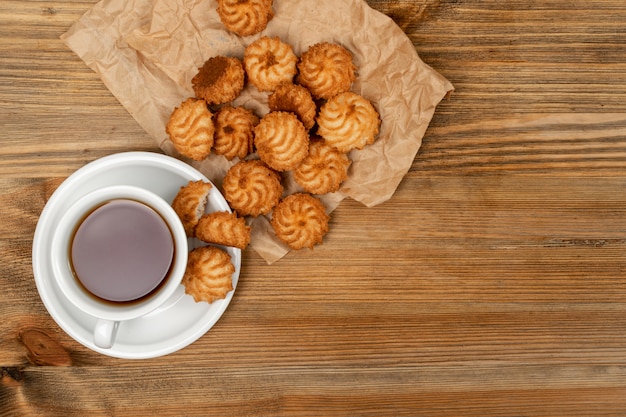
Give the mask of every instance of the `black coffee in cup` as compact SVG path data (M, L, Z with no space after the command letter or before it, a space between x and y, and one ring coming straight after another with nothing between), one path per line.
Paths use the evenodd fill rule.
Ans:
M106 202L93 210L80 222L73 236L70 247L70 261L73 272L77 280L86 291L99 299L115 303L137 302L155 293L167 279L173 261L175 249L173 236L165 220L152 208L140 202L128 199L117 199Z

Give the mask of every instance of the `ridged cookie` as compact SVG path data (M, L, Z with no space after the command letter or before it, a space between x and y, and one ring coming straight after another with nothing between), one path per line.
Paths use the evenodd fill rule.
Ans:
M251 228L247 226L244 218L238 217L236 213L231 213L223 211L218 211L202 215L195 229L195 237L205 242L220 245L236 247L240 249L245 249L250 242L251 232Z
M276 88L273 93L268 96L268 105L271 111L283 111L292 112L297 115L299 119L303 124L306 130L310 130L314 125L317 112L317 108L311 94L307 89L300 85L289 83L283 83Z
M298 83L307 88L316 99L328 99L342 92L349 90L356 77L356 68L353 62L353 56L349 51L340 45L326 42L322 42L313 45L306 51L301 56L298 66L299 74L297 78Z
M208 156L214 143L214 124L212 118L212 114L204 100L193 98L188 98L177 107L171 114L166 127L166 132L178 152L183 155L194 160L202 160Z
M237 98L243 89L245 78L245 73L242 62L237 57L215 56L207 60L192 79L192 86L196 96L203 99L209 104L217 105L229 102Z
M228 253L221 249L210 245L193 249L188 256L188 261L182 282L185 288L185 292L193 297L196 302L206 302L211 303L216 300L225 298L228 293L233 290L232 279L235 268Z
M296 74L297 70L296 66L298 59L294 53L290 45L281 41L279 37L271 37L263 36L246 47L243 60L244 68L250 83L256 86L259 91L273 91L279 85L286 82L291 82Z
M231 208L237 212L240 216L257 216L269 213L278 202L283 192L283 188L279 174L270 168L260 160L245 160L237 163L230 168L223 179L222 188L224 197L228 202Z
M323 203L317 198L309 194L303 193L297 193L285 197L274 209L272 216L271 224L277 237L293 249L312 248L317 244L322 243L323 238L329 230L328 223L330 218L326 212Z
M348 169L351 165L351 161L348 155L327 144L321 139L317 138L310 141L309 153L299 166L293 172L294 180L306 191L312 194L324 194L334 192L338 190L341 184L347 177Z
M295 114L287 112L270 112L263 117L255 128L254 132L255 136L254 140L257 153L262 161L266 163L269 167L277 171L287 171L296 168L306 156L308 154L309 138L308 133Z
M254 141L254 127L258 124L259 119L251 110L241 107L235 107L227 105L217 111L214 119L215 129L213 149L214 153L225 156L229 161L238 156L241 160L253 151Z
M347 152L353 149L361 149L374 142L379 132L380 121L379 114L367 99L353 92L344 92L327 101L321 108L317 118L318 127L317 134L323 137L326 143L335 147L342 152Z
M218 6L217 11L220 19L226 28L230 31L242 36L249 36L261 32L273 17L272 0L218 0Z

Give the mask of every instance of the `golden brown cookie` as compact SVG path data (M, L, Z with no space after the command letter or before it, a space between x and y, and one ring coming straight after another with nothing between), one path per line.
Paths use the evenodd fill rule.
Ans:
M233 291L232 278L235 268L231 260L231 256L225 251L219 248L210 246L198 247L189 252L187 265L182 282L185 288L185 292L193 297L196 302L206 302L211 303L216 300L225 298L228 292Z
M187 185L181 187L171 204L173 209L177 213L183 224L187 236L194 237L194 230L199 220L204 213L212 185L199 179L198 181L189 181Z
M232 166L228 171L223 179L222 188L224 197L229 203L230 207L234 210L241 216L257 216L269 213L278 202L283 192L283 188L279 174L270 168L260 160L250 160L248 161L241 161Z
M304 125L300 122L295 114L288 112L270 112L263 117L255 128L254 132L255 136L254 140L257 153L262 161L263 161L271 168L278 171L287 171L296 168L306 156L308 153L309 137Z
M254 141L254 135L253 130L260 120L251 110L241 107L235 107L227 105L217 111L214 119L215 129L213 149L214 153L224 155L229 161L238 156L241 160L253 151Z
M259 91L272 91L279 85L286 82L292 82L297 70L296 66L298 59L294 53L290 45L281 41L279 37L271 37L263 36L246 47L243 60L244 68L250 83L256 86Z
M344 92L327 101L321 108L317 118L318 126L317 133L325 139L326 143L335 147L342 152L347 152L353 149L361 149L367 145L373 143L379 132L380 120L379 115L369 100L355 93L349 92Z
M247 226L244 218L238 217L236 213L231 213L224 211L219 211L206 214L204 214L200 219L195 229L195 237L205 242L220 245L236 247L240 249L245 249L250 242L251 232L251 228Z
M203 99L209 104L213 104L217 105L229 102L233 100L240 94L244 87L245 75L242 62L236 57L216 56L207 60L192 79L192 83L193 89L197 97Z
M309 194L303 193L297 193L286 197L275 207L272 216L271 224L278 238L284 242L293 249L312 248L317 244L322 243L323 238L329 229L328 224L330 218L326 212L323 203L317 198Z
M272 0L218 0L218 6L217 11L221 21L228 30L242 36L249 36L260 32L266 27L268 22L273 18Z
M268 104L271 111L286 111L295 113L303 124L306 130L310 130L314 126L317 109L316 105L310 93L307 89L300 85L289 83L283 83L277 87L274 91L268 98Z
M214 143L214 124L212 118L212 114L204 100L193 98L188 98L177 107L171 114L166 127L166 132L178 152L184 156L196 160L202 160L208 156Z
M356 68L353 62L352 54L345 48L340 45L326 42L322 42L313 45L306 51L301 56L298 66L299 74L297 78L298 83L307 88L316 99L328 99L342 92L349 90L356 77Z
M306 191L312 194L324 194L334 192L338 190L341 184L347 177L348 168L350 167L351 161L348 155L329 145L328 146L323 139L317 138L310 141L309 153L299 166L293 172L294 180Z

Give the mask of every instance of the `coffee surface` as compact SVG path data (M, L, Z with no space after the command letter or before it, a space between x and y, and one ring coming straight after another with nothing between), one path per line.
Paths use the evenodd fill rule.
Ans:
M137 201L120 199L110 201L100 206L87 215L76 231L71 246L71 263L77 279L87 291L102 299L113 302L127 302L139 299L148 295L158 287L167 277L174 254L174 241L169 228L161 216L151 208Z

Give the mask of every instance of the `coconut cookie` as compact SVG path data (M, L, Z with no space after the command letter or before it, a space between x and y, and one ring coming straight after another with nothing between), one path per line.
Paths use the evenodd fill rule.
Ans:
M315 44L302 54L298 66L299 74L297 78L298 83L308 89L315 98L320 99L328 99L342 92L348 91L356 78L356 68L353 62L353 56L347 49L338 44L324 42Z
M268 23L274 16L272 8L272 0L218 0L218 6L217 10L220 20L228 30L240 36L249 36L260 32L265 29Z
M370 101L355 93L349 92L344 92L328 100L321 108L317 118L318 126L317 134L324 138L327 144L335 147L342 152L348 152L353 149L362 149L367 145L372 144L378 134L381 121L378 113Z
M255 128L255 147L260 158L271 168L277 171L287 171L296 168L308 153L309 137L304 125L300 122L295 114L287 112L270 112L264 116Z
M187 266L182 282L186 293L192 296L196 302L206 302L211 303L217 300L225 298L228 293L233 290L232 279L235 268L228 253L222 249L210 245L194 249L189 253Z
M298 59L294 53L290 45L281 41L278 37L271 37L263 36L246 47L243 60L244 67L250 83L256 86L259 91L274 91L278 85L287 82L291 82L296 74Z
M309 194L303 193L297 193L285 197L274 209L272 216L271 224L278 238L288 245L293 249L312 248L317 244L322 243L323 238L329 229L328 223L330 218L326 212L323 203L317 198Z
M339 189L343 181L347 178L348 170L352 162L346 153L341 152L336 148L327 144L320 137L310 141L309 154L293 172L294 180L307 192L318 195L335 192Z
M208 156L214 143L214 124L212 118L212 114L204 100L193 98L189 98L175 108L170 117L166 126L166 132L178 152L183 155L194 160L202 160Z
M225 175L222 185L223 194L232 209L242 216L257 216L269 213L279 201L283 192L283 188L279 174L275 171L269 168L266 164L259 160L251 160L247 161L241 161L231 167Z
M231 101L238 97L244 87L245 79L245 73L242 62L237 57L215 56L207 60L192 79L192 86L196 96L205 100L208 104L215 105L223 104Z
M259 119L251 110L241 107L235 107L227 105L218 110L214 119L215 129L213 150L215 154L224 155L229 161L238 156L241 160L253 151L254 141L254 127L258 124Z

